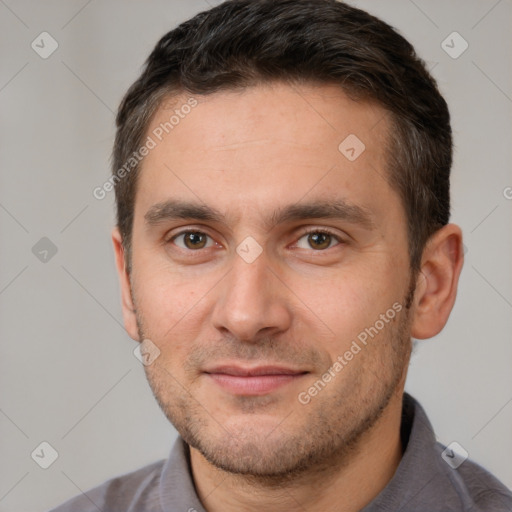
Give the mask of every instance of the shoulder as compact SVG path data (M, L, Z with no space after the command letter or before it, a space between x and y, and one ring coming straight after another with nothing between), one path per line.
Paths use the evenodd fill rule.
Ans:
M464 496L473 512L512 512L512 491L509 489L493 475L474 461L467 459L457 469L445 468L445 473L451 481L451 485L460 497ZM439 449L446 449L441 444Z
M117 476L68 500L49 512L98 512L98 510L107 510L111 512L129 512L142 510L159 511L158 500L158 485L165 460L161 460L131 472Z
M404 394L401 431L402 442L405 448L401 462L392 480L371 505L365 511L390 511L401 510L408 512L512 512L512 492L492 474L467 456L455 443L445 446L437 441L433 428L424 410L418 402L408 394Z

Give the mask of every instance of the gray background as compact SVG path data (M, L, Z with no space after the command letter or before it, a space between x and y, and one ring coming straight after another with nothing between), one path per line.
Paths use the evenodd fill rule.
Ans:
M2 237L0 276L0 461L0 511L21 512L42 511L107 479L167 456L175 434L152 397L141 365L133 354L136 343L124 332L110 236L114 215L112 192L101 202L91 192L108 178L115 108L158 38L177 24L214 2L201 1L51 0L45 2L0 0L0 165L0 226ZM512 206L511 145L511 1L386 0L353 2L393 24L412 42L433 71L450 106L456 143L453 177L453 220L464 229L467 252L457 302L447 327L437 338L420 343L412 359L407 389L423 403L443 443L459 442L473 458L496 474L507 486L512 486L512 364L511 211ZM30 455L43 440L49 442L60 455L48 469L41 469ZM46 30L60 45L48 59L41 58L30 46ZM467 50L455 60L440 45L455 30L470 44ZM58 252L45 254L43 236L51 240ZM457 51L461 40L447 41Z

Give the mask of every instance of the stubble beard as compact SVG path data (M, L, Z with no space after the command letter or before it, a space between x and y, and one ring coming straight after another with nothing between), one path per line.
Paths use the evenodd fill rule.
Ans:
M372 351L373 358L380 358L379 364L367 366L368 360L360 366L365 372L353 373L350 381L346 382L336 395L326 388L308 404L300 406L295 399L271 432L262 432L249 421L245 422L243 429L228 430L208 412L208 404L202 404L165 368L156 363L145 368L149 384L161 409L185 441L192 447L198 450L209 463L218 468L259 485L279 486L306 474L328 472L334 465L338 467L346 465L356 455L365 437L377 423L403 380L411 350L409 311L407 306L396 319L396 323L390 323L380 338L372 341L387 347L387 352ZM259 410L266 397L239 397L241 407L248 415ZM303 415L297 427L287 430L286 425L288 417L296 419L298 413ZM140 340L145 339L148 333L144 332L142 318L137 312ZM337 386L335 381L327 386Z

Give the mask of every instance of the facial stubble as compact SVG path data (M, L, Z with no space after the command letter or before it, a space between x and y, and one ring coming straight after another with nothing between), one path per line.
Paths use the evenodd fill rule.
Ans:
M377 338L368 343L378 343L384 350L369 346L362 349L368 352L360 362L361 371L351 373L338 391L324 390L308 404L285 404L281 418L276 419L275 427L268 431L262 431L251 419L273 402L271 397L238 397L238 414L243 413L249 418L238 429L228 428L210 412L209 404L202 403L194 394L193 387L179 381L158 359L145 369L149 384L162 411L188 444L199 451L210 464L229 473L242 475L260 484L276 486L310 472L328 472L333 465L344 466L356 455L364 439L381 418L398 386L403 382L411 351L410 324L410 299L415 289L411 288L403 302L405 307ZM137 321L140 339L151 338L138 308ZM265 357L277 346L268 340L264 352ZM288 429L287 422L295 420L301 416L296 428ZM241 346L234 353L245 352L245 345ZM258 350L257 345L251 345L251 354ZM368 364L369 357L373 357L372 364ZM284 351L277 348L278 355ZM285 360L278 357L273 360Z

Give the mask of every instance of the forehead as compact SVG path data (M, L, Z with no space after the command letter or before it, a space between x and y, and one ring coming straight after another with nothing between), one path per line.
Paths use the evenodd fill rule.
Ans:
M189 140L198 148L206 149L214 147L228 151L238 149L236 144L250 142L265 144L271 137L273 142L281 142L297 146L309 146L319 142L319 138L325 139L325 145L339 141L343 136L351 133L367 140L371 134L371 149L377 149L373 143L384 136L389 125L387 112L374 101L354 101L338 85L294 85L278 82L274 82L232 91L222 91L207 95L181 94L163 100L152 119L147 131L162 146L173 143L181 146ZM190 139L194 131L198 137ZM331 149L337 150L338 143Z
M389 122L387 112L372 102L353 102L337 85L297 86L276 83L251 87L238 91L225 91L204 96L183 94L163 102L153 117L146 134L154 145L142 162L135 209L142 215L153 205L170 199L186 198L212 205L221 211L229 211L238 218L253 212L263 212L280 204L297 202L306 196L311 199L329 194L354 202L381 203L399 198L390 190L386 177L386 139Z

